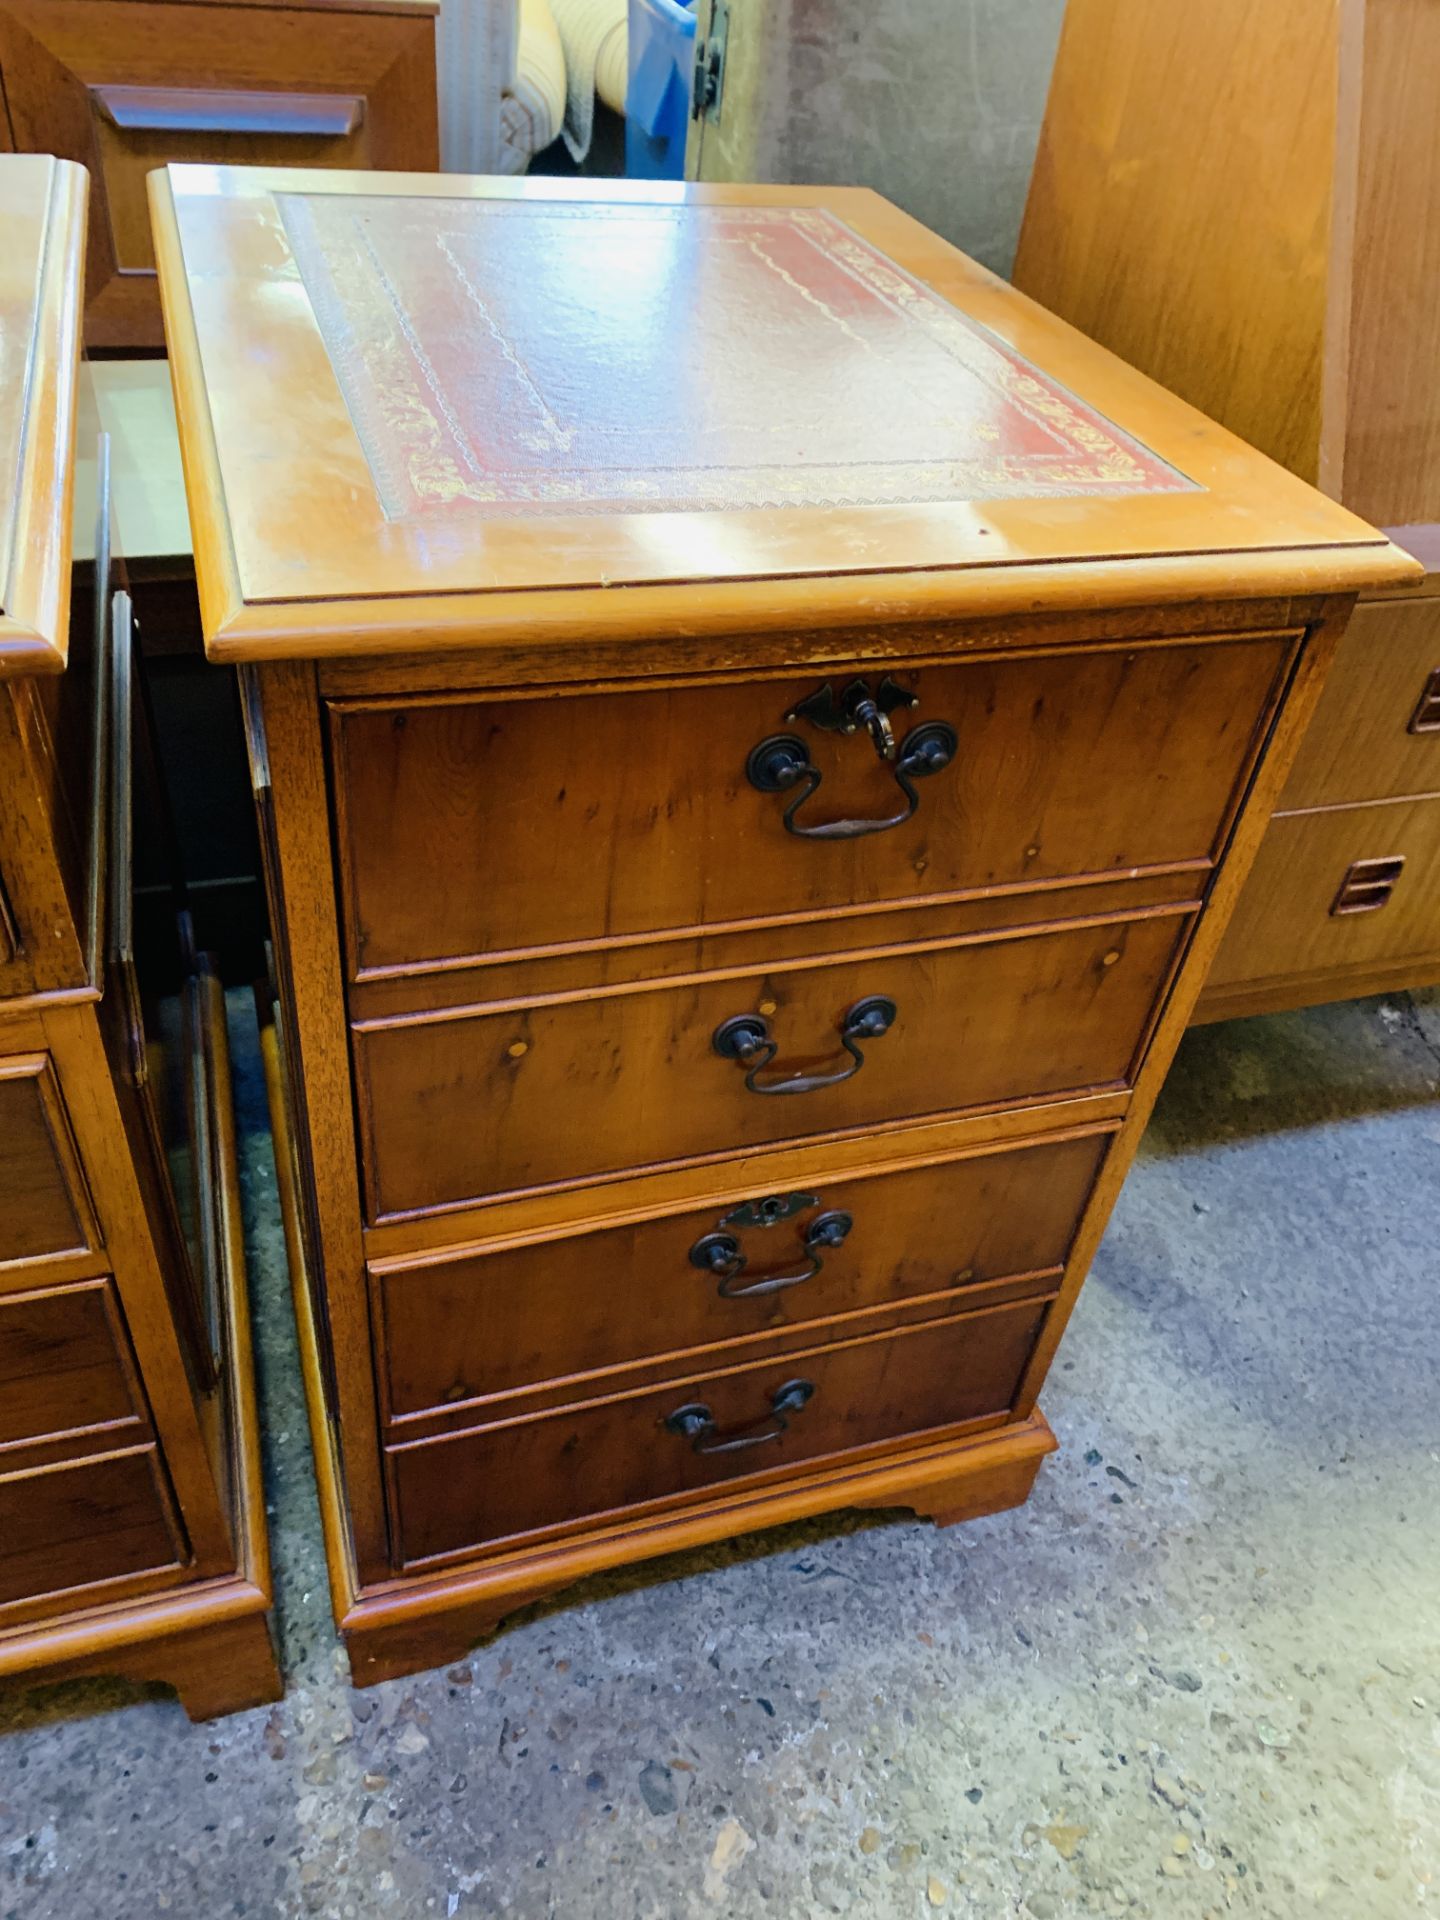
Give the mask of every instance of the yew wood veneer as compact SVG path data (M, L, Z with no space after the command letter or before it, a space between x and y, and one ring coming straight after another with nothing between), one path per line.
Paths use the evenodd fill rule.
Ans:
M197 956L184 993L176 1042L165 1048L144 1027L131 941L130 767L139 727L129 705L131 654L127 595L110 587L105 460L96 512L95 621L70 627L70 538L86 184L81 168L40 156L0 156L0 1685L102 1673L173 1684L194 1719L276 1698L281 1688L268 1626L269 1588L223 1000L214 972Z
M151 177L155 238L209 653L241 667L276 940L278 1002L266 1046L336 1611L359 1683L455 1656L509 1611L594 1569L839 1506L906 1507L948 1522L1022 1502L1052 1439L1036 1400L1099 1235L1356 595L1415 571L1382 536L1125 367L867 191L806 188L666 188L181 168Z

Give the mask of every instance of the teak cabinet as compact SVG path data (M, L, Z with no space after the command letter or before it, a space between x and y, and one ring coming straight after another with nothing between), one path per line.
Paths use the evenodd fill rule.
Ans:
M359 1683L453 1656L512 1609L591 1570L830 1507L900 1507L952 1521L1021 1502L1052 1439L1036 1400L1101 1229L1355 597L1416 571L1378 534L1116 362L867 191L770 187L668 190L176 168L152 181L156 237L208 652L241 667L276 940L279 1009L267 1042L336 1609Z
M164 346L144 181L148 172L170 161L426 169L438 166L434 0L100 0L0 0L0 148L61 155L83 164L91 175L85 327L89 347L133 352Z
M70 630L70 526L86 185L81 169L46 157L0 156L0 1224L0 1682L35 1682L97 1672L172 1683L195 1719L279 1697L279 1678L268 1628L269 1591L222 991L203 956L195 956L171 1032L150 1022L133 961L130 832L133 761L145 734L132 700L128 595L112 589L103 457L90 606Z
M1190 10L1130 0L1069 0L1015 270L1016 285L1392 535L1428 568L1420 594L1367 594L1345 638L1314 724L1199 1002L1198 1018L1260 1012L1440 980L1440 389L1440 165L1434 76L1440 67L1440 11L1427 0L1233 0Z

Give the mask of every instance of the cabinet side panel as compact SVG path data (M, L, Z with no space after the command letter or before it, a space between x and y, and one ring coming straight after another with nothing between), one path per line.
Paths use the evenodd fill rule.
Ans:
M1204 9L1154 5L1148 0L1069 0L1013 275L1021 289L1306 479L1319 479L1330 255L1337 169L1338 46L1346 7L1307 0L1219 0Z
M1367 0L1365 29L1357 221L1343 498L1360 514L1387 526L1440 519L1440 386L1434 375L1440 356L1440 116L1436 110L1435 76L1440 67L1440 11L1425 0Z

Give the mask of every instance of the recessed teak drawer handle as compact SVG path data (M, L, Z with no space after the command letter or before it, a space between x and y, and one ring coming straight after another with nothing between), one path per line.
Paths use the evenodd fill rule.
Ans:
M1379 910L1390 901L1405 864L1405 855L1356 860L1347 868L1330 909L1331 916L1336 917Z
M823 730L851 734L867 733L880 760L889 765L906 803L900 811L878 818L845 819L802 826L797 813L822 783L822 774L810 759L804 740L796 734L774 734L762 740L750 753L745 767L750 784L763 793L794 793L782 816L785 829L798 837L829 840L858 837L898 827L914 815L920 800L913 781L942 771L955 756L959 741L953 726L938 720L913 728L897 746L889 715L916 704L916 696L886 677L873 693L864 679L854 681L837 698L829 682L785 713L785 720L804 720Z
M723 1434L719 1430L712 1409L704 1402L687 1403L667 1416L664 1423L667 1430L691 1441L693 1451L698 1454L717 1454L738 1451L779 1439L788 1429L788 1416L804 1408L816 1391L812 1382L796 1378L781 1387L772 1395L768 1410L751 1423Z
M745 1069L745 1086L749 1091L764 1096L801 1094L842 1083L857 1074L866 1062L858 1042L877 1039L887 1033L899 1015L895 1001L885 996L871 995L857 1002L846 1012L838 1037L851 1062L831 1073L796 1075L763 1083L757 1077L773 1060L780 1044L772 1037L769 1021L760 1014L735 1015L719 1024L712 1037L713 1048L724 1058L734 1060Z
M718 1276L717 1294L726 1299L743 1299L768 1295L797 1286L815 1277L823 1270L823 1253L842 1245L855 1224L850 1213L837 1209L827 1210L810 1221L801 1238L807 1263L797 1271L761 1274L742 1287L736 1283L749 1266L738 1232L745 1227L768 1227L820 1203L815 1196L797 1193L771 1196L742 1206L721 1219L714 1230L701 1236L690 1249L691 1265Z
M1407 730L1413 734L1440 732L1440 667L1436 667L1428 676Z

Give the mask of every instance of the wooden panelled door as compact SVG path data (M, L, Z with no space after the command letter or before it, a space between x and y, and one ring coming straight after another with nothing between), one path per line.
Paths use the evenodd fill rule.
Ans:
M364 168L433 168L439 158L431 0L388 0L356 6L345 0L293 0L286 6L261 6L249 0L0 0L0 149L52 153L81 162L91 174L84 330L88 347L136 350L164 347L145 185L146 174L170 161Z

